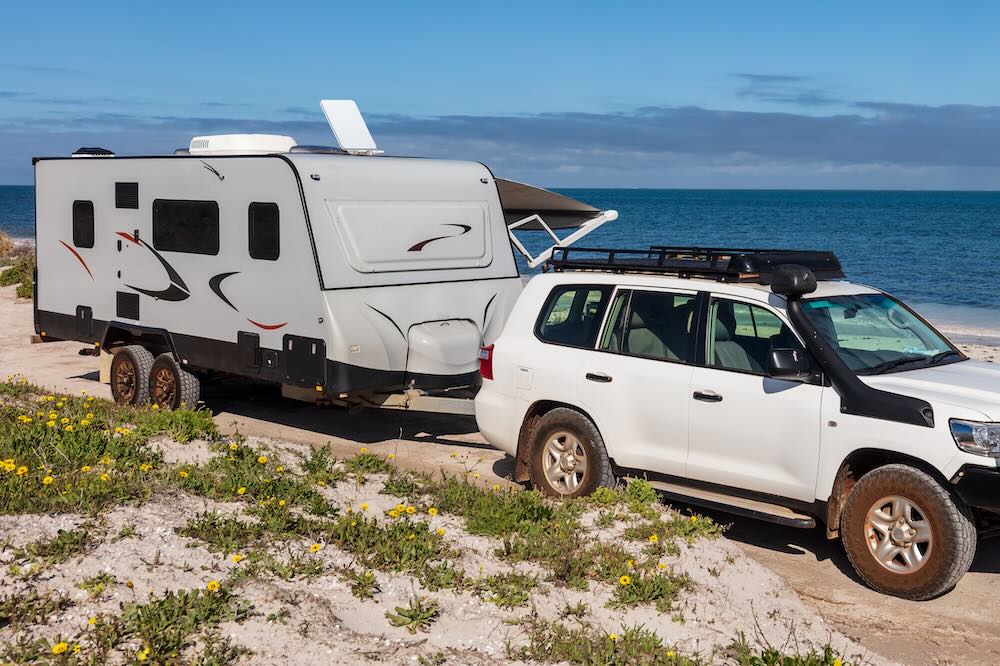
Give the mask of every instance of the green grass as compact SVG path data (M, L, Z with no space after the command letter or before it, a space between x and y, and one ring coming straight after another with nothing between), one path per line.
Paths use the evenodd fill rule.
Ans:
M53 614L70 606L71 602L65 594L51 592L41 595L34 590L26 592L0 596L0 629L11 627L16 630L23 626L43 623Z
M116 582L116 578L111 574L105 571L85 579L75 585L80 589L85 590L92 599L98 597L102 594L112 585Z
M546 664L563 663L587 665L622 666L699 666L706 663L699 659L682 655L674 648L666 646L654 632L642 627L625 628L618 632L595 631L586 627L571 627L558 623L552 623L530 618L521 625L525 632L526 644L520 645L507 644L507 656L512 659Z
M17 284L17 296L21 298L32 298L33 276L33 272L35 265L35 259L34 255L26 255L16 259L12 265L0 272L0 287L4 287Z
M532 590L537 587L537 580L532 576L518 572L512 572L503 574L493 575L483 579L477 583L478 592L481 597L502 608L512 608L527 605Z
M428 632L431 625L437 619L440 614L438 603L425 597L412 596L406 607L397 606L394 613L386 610L385 615L392 626L405 628L411 633Z

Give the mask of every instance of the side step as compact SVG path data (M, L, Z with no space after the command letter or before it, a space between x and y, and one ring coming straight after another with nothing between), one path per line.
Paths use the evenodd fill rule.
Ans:
M669 498L704 508L743 516L785 526L806 529L814 528L816 523L813 517L793 511L787 507L758 500L749 499L693 487L653 480L649 480L649 484Z

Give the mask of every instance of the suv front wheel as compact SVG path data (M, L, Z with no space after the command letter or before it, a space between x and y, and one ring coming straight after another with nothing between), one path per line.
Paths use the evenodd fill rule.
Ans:
M615 484L614 474L600 433L589 419L577 411L567 408L556 408L543 415L533 430L530 445L529 476L533 487L550 496L572 498L588 495L601 486L612 488Z
M913 600L924 600L936 597L950 590L969 569L976 551L977 535L969 510L930 475L908 465L892 464L875 469L862 477L855 485L848 496L841 518L841 537L847 554L856 571L869 586L881 592Z

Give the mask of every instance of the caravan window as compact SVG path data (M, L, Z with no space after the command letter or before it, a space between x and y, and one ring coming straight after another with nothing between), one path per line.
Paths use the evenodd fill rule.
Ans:
M264 260L278 260L280 249L279 222L279 210L276 203L260 203L250 203L248 216L249 222L249 253L252 258Z
M219 208L217 202L211 201L168 200L156 199L153 203L153 218L152 225L153 245L156 250L215 255L219 253Z
M74 246L81 248L93 248L95 235L94 224L94 207L91 201L78 200L73 202L72 209L72 218L73 240Z

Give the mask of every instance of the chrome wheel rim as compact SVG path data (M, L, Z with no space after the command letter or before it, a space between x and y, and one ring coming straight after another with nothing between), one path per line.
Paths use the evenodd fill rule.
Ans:
M587 466L587 455L583 445L577 437L567 431L560 431L553 434L547 441L543 448L542 462L545 478L550 487L558 493L566 495L574 493L580 486L585 478Z
M894 573L903 574L911 574L921 569L927 562L933 548L933 535L927 515L919 505L905 497L897 495L892 495L883 498L874 503L867 513L864 526L866 539L871 554L881 566Z
M154 377L153 398L154 402L160 407L169 408L173 406L176 394L176 382L173 373L166 367L158 369Z
M134 365L128 358L124 358L116 367L114 380L115 382L115 387L119 402L126 404L133 402L136 392L136 374Z

